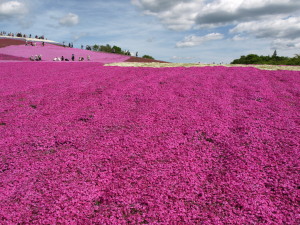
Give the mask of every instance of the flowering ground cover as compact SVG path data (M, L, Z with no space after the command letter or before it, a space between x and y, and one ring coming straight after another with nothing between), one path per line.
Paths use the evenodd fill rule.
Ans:
M64 47L47 43L43 47L41 42L36 42L36 46L27 45L29 46L21 45L11 45L6 47L0 48L0 54L4 54L9 55L16 57L23 57L29 59L30 56L38 55L42 55L42 61L53 61L54 58L63 56L71 61L72 54L76 55L75 56L75 61L78 61L79 57L83 57L86 61L89 54L91 62L111 63L114 62L121 62L126 60L130 58L130 56L100 52L95 52L81 49Z
M151 67L155 68L168 67L197 67L216 66L237 67L252 67L264 70L283 70L300 71L300 66L294 66L274 65L253 65L233 64L221 64L223 65L215 64L211 64L191 63L167 63L147 62L128 62L127 60L124 62L117 62L106 64L106 66L112 66L133 67Z
M253 68L232 67L152 68L105 67L98 63L2 62L0 74L0 224L198 224L299 224L299 204L300 72L292 71L270 71Z

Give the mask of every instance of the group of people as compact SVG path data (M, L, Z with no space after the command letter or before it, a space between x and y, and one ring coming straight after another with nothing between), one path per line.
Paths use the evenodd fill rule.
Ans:
M14 37L15 35L15 34L10 32L8 33L5 31L1 31L0 34L1 36L5 36ZM16 34L16 36L17 36L17 35Z
M79 61L84 61L84 57L79 57ZM90 55L88 55L87 58L88 61L90 61ZM74 61L74 60L73 59L73 61Z
M68 43L68 47L71 48L73 48L73 43L71 42L72 43ZM65 42L63 42L63 47L66 47Z
M23 34L20 32L19 32L15 34L11 32L7 33L6 31L1 31L0 34L0 36L4 36L15 37L32 38L32 37L31 33L30 35ZM45 39L44 35L40 36L36 35L33 37L36 39L40 39L44 40Z
M59 57L56 57L52 60L55 61L69 61L69 59L68 59L63 56ZM75 61L75 56L76 55L72 54L71 59L73 61ZM79 57L79 61L84 61L84 57ZM88 61L90 61L90 55L88 55L87 58Z
M42 55L37 55L33 56L34 55L30 56L30 60L33 61L41 61L42 59ZM56 57L52 60L55 61L69 61L69 59L68 59L63 56L59 57ZM71 59L73 61L75 61L75 57L73 53ZM79 61L84 61L84 57L79 57ZM88 55L87 58L88 61L90 61L90 55Z
M63 56L61 57L56 57L52 60L55 61L69 61L69 59L63 57Z
M29 46L28 45L32 46L36 46L36 43L32 41L28 42L27 40L25 43L25 46ZM45 46L45 42L43 40L42 45L43 46Z
M33 61L41 61L42 59L42 55L36 55L34 56L30 56L30 60Z
M36 46L36 43L34 42L30 42L26 41L25 44L25 46L31 45L29 46Z

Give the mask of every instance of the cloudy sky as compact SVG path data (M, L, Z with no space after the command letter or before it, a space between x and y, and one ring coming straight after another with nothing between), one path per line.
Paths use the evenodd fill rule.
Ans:
M73 42L75 47L97 44L103 45L107 44L116 45L125 50L129 50L134 53L138 51L140 56L145 54L150 55L157 59L173 62L229 63L235 58L252 53L260 55L271 55L276 49L279 56L293 56L300 53L300 0L108 0L0 0L0 31L38 35L45 35L46 39L62 42Z

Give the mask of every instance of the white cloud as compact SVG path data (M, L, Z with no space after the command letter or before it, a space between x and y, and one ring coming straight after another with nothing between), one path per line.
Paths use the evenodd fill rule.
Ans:
M149 38L146 40L146 41L150 43L154 42L155 40L155 38L153 37Z
M5 2L0 2L0 18L2 18L17 17L23 15L27 13L27 8L25 4L21 2L17 1L7 1Z
M145 14L155 16L168 28L174 30L188 30L194 28L202 28L223 26L231 24L235 25L241 22L265 20L265 19L270 20L275 16L285 17L300 11L300 0L217 0L175 0L171 1L167 0L131 0L131 3L142 9Z
M131 0L132 4L138 6L147 15L151 15L156 17L168 28L172 30L177 30L177 31L190 29L194 26L196 16L202 5L202 1L188 0L171 0L173 1L167 0Z
M229 31L232 33L244 33L252 35L258 38L281 38L290 39L292 40L299 37L300 35L300 17L291 17L286 19L276 18L272 20L246 22L238 24L238 25Z
M72 37L74 42L78 41L80 38L88 36L88 33L86 32L82 32L78 33L73 34L73 36Z
M71 13L68 13L68 14L61 18L60 17L59 23L60 25L65 26L73 26L78 24L79 22L79 16L75 14Z
M231 39L234 41L240 41L247 40L247 37L242 36L239 34L237 35L236 35Z
M177 43L176 42L176 47L191 47L195 46L200 45L205 42L215 40L223 39L224 35L219 33L211 33L204 36L199 36L191 35L184 38L184 40Z
M195 59L198 57L186 56L188 57L178 56L173 56L169 59L174 60L188 60Z
M300 46L300 38L292 40L280 39L276 39L273 41L272 41L271 45L271 49L276 49L289 50L287 49L294 50L298 50L299 52Z
M136 5L146 11L154 13L155 12L167 11L174 7L175 6L182 3L187 3L192 1L190 0L171 0L173 1L167 0L131 0L132 4Z
M286 15L300 10L300 1L296 0L268 0L264 1L258 0L223 0L219 1L215 1L211 4L206 5L201 13L199 13L196 19L196 23L200 26L223 26L228 24L237 23L245 21L256 21L262 19L271 18L276 15Z

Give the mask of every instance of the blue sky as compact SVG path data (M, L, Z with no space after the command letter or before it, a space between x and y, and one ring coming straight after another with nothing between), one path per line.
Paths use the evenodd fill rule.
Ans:
M133 53L138 51L140 56L145 54L150 55L157 59L172 62L230 63L235 58L252 53L260 55L271 55L276 48L278 55L287 56L293 56L300 53L300 0L154 0L87 0L83 1L73 0L0 0L0 30L14 33L21 32L25 34L43 35L50 40L61 42L73 42L75 47L98 44L102 45L109 44L118 46Z

